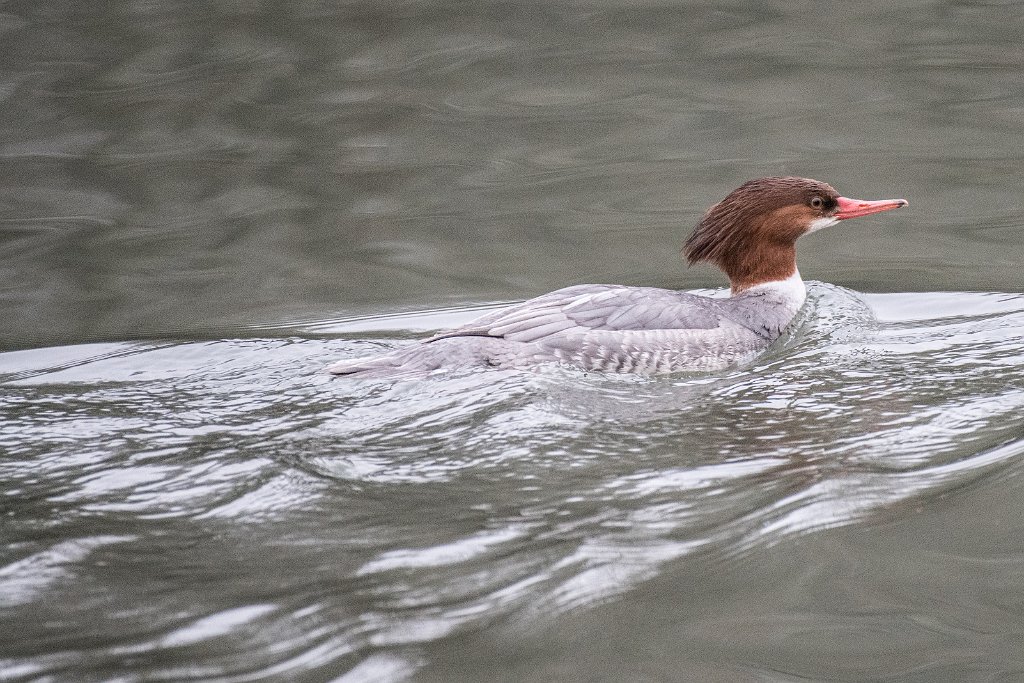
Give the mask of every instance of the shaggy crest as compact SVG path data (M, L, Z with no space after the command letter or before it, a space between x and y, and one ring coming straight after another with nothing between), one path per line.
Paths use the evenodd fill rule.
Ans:
M806 232L812 220L834 214L839 193L828 184L811 179L794 177L765 177L746 182L708 210L685 243L682 251L689 264L706 260L718 266L729 276L735 291L759 280L784 279L795 271L795 240Z

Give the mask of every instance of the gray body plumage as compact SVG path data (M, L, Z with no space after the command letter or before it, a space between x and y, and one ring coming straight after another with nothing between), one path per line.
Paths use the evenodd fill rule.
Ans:
M608 285L580 285L568 287L483 316L465 325L382 356L341 361L327 368L334 374L370 377L428 373L437 370L476 365L506 368L528 368L548 363L560 363L591 371L650 374L683 371L713 371L745 361L768 347L784 330L804 302L805 290L797 272L787 280L763 284L728 298L714 298L665 289Z
M715 371L750 359L777 339L793 319L807 296L797 268L795 243L800 236L844 220L907 206L906 199L864 201L841 196L829 184L807 178L770 177L749 180L707 210L686 241L682 251L689 263L708 262L720 268L729 279L733 297L713 298L663 289L609 285L582 285L565 288L484 316L464 326L380 357L342 361L327 368L331 373L369 377L418 374L467 365L525 368L556 362L592 371L652 374L681 371Z

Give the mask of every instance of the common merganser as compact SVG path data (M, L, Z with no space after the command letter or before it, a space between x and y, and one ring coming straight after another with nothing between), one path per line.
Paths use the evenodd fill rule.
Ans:
M799 237L848 219L906 206L906 199L867 201L842 197L827 183L799 177L768 177L748 181L710 208L699 222L681 250L690 264L705 260L719 267L730 279L731 297L715 298L666 289L612 285L575 285L485 315L467 324L381 356L344 360L326 368L331 374L370 377L418 374L467 366L526 368L557 362L590 371L649 374L682 371L714 371L747 361L776 341L804 303L807 291L797 268L795 242Z

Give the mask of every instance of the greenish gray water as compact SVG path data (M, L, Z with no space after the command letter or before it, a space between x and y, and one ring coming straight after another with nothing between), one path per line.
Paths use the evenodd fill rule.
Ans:
M1024 10L1014 3L860 3L812 12L805 3L535 2L42 2L0 4L0 680L574 680L1015 679L1024 675L1024 511L1020 487L1024 446L1024 303L1021 255L1024 106ZM721 285L721 275L679 265L677 248L703 209L748 177L796 173L828 181L850 197L908 197L909 209L824 230L800 242L801 271L810 283L810 303L789 335L751 366L705 377L603 377L569 371L464 373L418 382L344 382L318 373L324 363L398 345L493 305L585 281L691 288Z

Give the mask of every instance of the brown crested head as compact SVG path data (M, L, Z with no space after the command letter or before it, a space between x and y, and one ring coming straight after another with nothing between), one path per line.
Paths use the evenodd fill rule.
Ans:
M805 178L791 177L765 177L746 182L708 210L685 243L683 253L690 264L701 261L708 261L718 266L729 276L733 291L738 292L761 283L786 279L796 272L795 242L801 236L844 219L907 205L905 200L861 201L843 197L827 183Z

